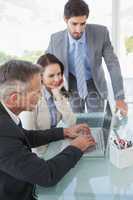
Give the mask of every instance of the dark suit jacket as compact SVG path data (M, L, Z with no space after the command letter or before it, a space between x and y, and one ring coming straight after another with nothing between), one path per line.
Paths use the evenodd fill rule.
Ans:
M10 117L3 107L0 102L0 200L29 200L34 199L32 194L34 186L34 184L38 184L38 185L47 187L52 186L58 182L77 162L80 158L82 154L80 150L75 147L69 146L59 154L55 157L47 161L40 158L34 153L31 152L31 148L46 144L52 141L63 139L63 129L61 128L42 131L29 131L19 128Z

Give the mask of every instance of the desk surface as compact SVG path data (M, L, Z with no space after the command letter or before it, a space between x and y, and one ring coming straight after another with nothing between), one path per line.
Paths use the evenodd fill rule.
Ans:
M38 187L39 200L45 200L43 199L50 200L133 200L133 167L123 169L119 169L115 167L111 164L107 158L89 158L83 157L77 164L74 168L69 171L66 175L56 186L48 188ZM59 142L54 142L49 147L46 156L45 154L45 159L49 159L58 153ZM133 131L132 125L133 121L133 105L129 105L129 110L128 121L125 126L126 130Z

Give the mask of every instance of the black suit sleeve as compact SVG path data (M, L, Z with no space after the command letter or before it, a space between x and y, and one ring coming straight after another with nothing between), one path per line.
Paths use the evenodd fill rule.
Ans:
M10 137L1 137L0 140L0 170L17 179L23 181L47 187L54 185L75 165L82 155L81 151L75 147L71 146L69 146L59 154L55 157L51 159L46 161L40 158L35 154L29 151L26 145L24 145L23 140L19 139L16 137L12 137L8 136Z
M40 131L34 130L27 130L23 129L23 132L28 139L30 144L32 148L43 145L47 144L53 141L58 141L56 140L64 139L64 137L63 128L52 128L54 129L43 130L45 131L39 130Z

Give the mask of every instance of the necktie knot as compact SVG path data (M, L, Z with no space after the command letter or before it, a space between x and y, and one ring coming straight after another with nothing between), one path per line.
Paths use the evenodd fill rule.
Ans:
M74 44L73 42L75 49L79 50L81 47L82 49L83 43L84 42L78 41L74 41Z
M22 123L20 119L19 121L19 125L18 123L19 128L22 128Z

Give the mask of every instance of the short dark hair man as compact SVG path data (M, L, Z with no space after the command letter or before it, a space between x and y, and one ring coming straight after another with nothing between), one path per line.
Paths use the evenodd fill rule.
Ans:
M104 99L107 99L108 93L106 81L103 68L102 67L102 57L104 58L107 68L111 78L115 100L116 100L116 107L122 111L122 114L127 114L127 106L124 101L124 97L123 82L119 62L113 50L110 40L108 31L106 27L104 26L93 24L87 24L87 19L89 15L89 8L87 4L82 0L68 0L64 8L64 19L67 25L67 29L63 31L58 32L52 35L47 51L48 52L53 54L60 59L63 63L65 67L65 79L67 88L72 92L71 100L72 106L74 112L84 112L85 106L85 102L88 110L88 112L104 106L103 105Z
M34 186L36 184L47 187L55 184L75 165L82 155L82 153L87 147L95 144L94 140L91 136L89 130L86 125L81 125L66 129L61 128L57 128L43 131L32 131L24 130L21 126L18 116L20 112L29 110L29 111L33 110L37 103L41 93L41 81L40 74L42 70L40 66L31 64L33 63L23 61L11 60L0 67L0 200L36 200ZM59 140L65 137L72 137L82 129L86 135L78 136L72 141L71 145L66 148L59 154L55 157L51 159L46 161L40 158L34 153L31 152L31 148L43 145L53 141Z

